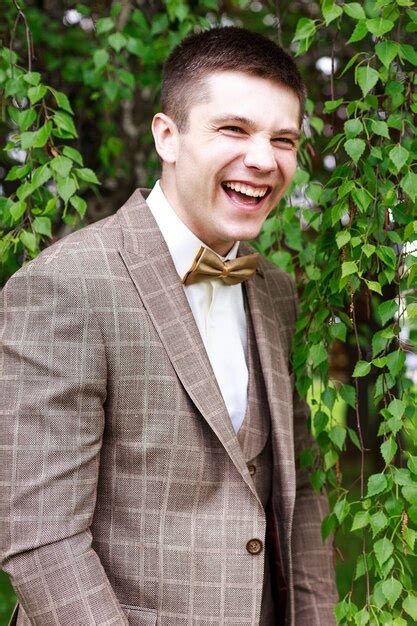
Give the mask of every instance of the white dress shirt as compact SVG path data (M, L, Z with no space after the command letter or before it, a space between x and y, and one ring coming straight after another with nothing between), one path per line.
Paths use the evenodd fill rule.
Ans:
M219 279L212 279L183 287L205 347L235 431L239 430L245 415L247 404L248 370L246 360L247 329L243 298L242 285L226 285ZM201 246L205 246L181 220L170 205L163 192L158 180L147 199L147 203L159 227L168 247L178 274L182 278L190 268L197 252ZM227 256L223 260L236 258L239 242L236 242Z

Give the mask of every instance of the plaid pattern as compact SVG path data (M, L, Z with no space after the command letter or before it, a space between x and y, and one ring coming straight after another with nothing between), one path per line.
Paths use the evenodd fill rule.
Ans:
M4 289L3 384L0 479L3 488L0 516L1 565L10 575L23 608L18 622L39 625L176 624L255 624L259 622L264 560L245 551L248 539L265 537L265 511L233 428L169 252L139 190L118 213L60 241L14 275ZM326 500L312 493L307 478L295 469L294 450L309 444L304 407L297 402L293 412L292 389L287 367L288 351L295 315L295 294L289 278L263 261L259 274L247 284L247 296L263 373L271 419L271 444L273 456L272 500L288 592L288 624L333 624L332 607L335 598L331 556L320 540L320 518L325 514Z
M247 360L249 377L248 392L248 409L241 427L237 435L238 440L244 454L248 467L252 466L256 472L251 476L257 492L265 510L271 494L272 476L272 451L270 431L270 417L259 359L251 316L246 305L247 329ZM261 537L268 552L264 552L264 576L262 593L261 612L259 622L260 626L269 626L276 623L276 603L280 601L276 596L274 604L271 585L272 581L270 572L271 548L266 537ZM267 519L267 535L269 529Z

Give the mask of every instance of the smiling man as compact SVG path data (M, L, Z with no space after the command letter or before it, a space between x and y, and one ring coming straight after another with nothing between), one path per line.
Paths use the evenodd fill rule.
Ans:
M226 68L204 76L204 90L206 97L189 108L186 131L178 131L174 114L157 113L152 124L157 150L163 161L162 183L164 194L183 223L207 245L220 254L226 255L236 240L250 240L258 235L266 218L289 186L296 169L300 111L301 105L299 96L287 87L258 76ZM170 111L168 100L166 111Z
M155 115L152 126L156 149L162 161L162 176L152 190L138 190L115 215L65 238L15 274L4 290L6 321L3 337L7 393L2 446L8 460L2 463L2 566L10 575L20 601L13 620L18 624L79 626L121 624L154 625L333 625L333 605L336 600L331 550L320 541L320 523L326 512L326 498L312 491L307 475L298 468L298 452L311 444L304 405L293 393L293 379L289 372L289 353L296 312L293 281L242 242L255 238L294 177L305 89L292 59L279 47L259 35L235 27L217 28L186 38L165 63L162 90L162 112Z

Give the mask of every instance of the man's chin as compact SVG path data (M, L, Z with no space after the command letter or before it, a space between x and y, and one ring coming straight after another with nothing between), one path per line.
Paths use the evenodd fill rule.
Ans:
M246 224L236 228L235 231L238 236L235 240L245 241L249 241L254 239L258 236L262 229L265 219L263 216L263 219L258 221Z
M230 239L227 240L229 241L237 242L235 241L247 242L251 241L257 238L261 231L262 225L260 226L242 229L236 229L230 232Z

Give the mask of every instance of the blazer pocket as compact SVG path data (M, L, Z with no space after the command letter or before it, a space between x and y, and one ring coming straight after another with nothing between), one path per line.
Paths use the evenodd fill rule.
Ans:
M156 626L157 622L157 610L145 608L129 605L121 604L121 606L128 619L129 624L133 626Z

